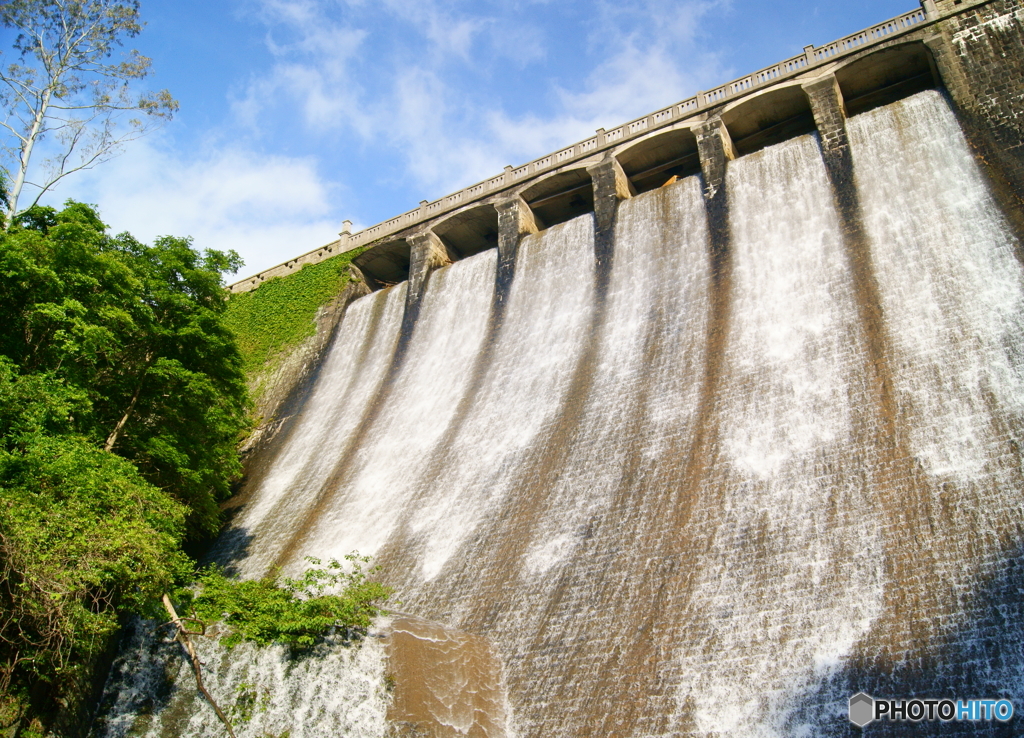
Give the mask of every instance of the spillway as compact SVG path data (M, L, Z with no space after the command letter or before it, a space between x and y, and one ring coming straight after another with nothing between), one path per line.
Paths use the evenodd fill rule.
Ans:
M1024 273L1018 244L943 94L930 90L849 119L858 224L840 212L816 135L800 136L730 162L725 183L727 227L719 236L711 229L700 177L690 177L619 204L610 259L596 258L593 215L583 216L522 239L508 293L495 291L497 254L490 250L431 273L415 325L403 330L404 285L372 294L349 306L305 404L252 468L242 508L218 553L243 576L301 569L304 556L339 557L353 550L374 556L406 614L488 640L497 659L506 700L499 722L451 723L442 736L841 736L850 733L846 699L856 691L903 697L1006 697L1024 709L1021 554L1024 420ZM307 721L290 738L329 734ZM952 722L933 734L960 734Z

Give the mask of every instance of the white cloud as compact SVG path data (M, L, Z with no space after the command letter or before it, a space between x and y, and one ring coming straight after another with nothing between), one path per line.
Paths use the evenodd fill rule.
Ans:
M453 61L476 67L492 65L496 54L518 55L518 65L560 53L561 29L535 27L517 20L518 10L500 18L487 15L487 6L477 8L481 15L466 17L430 1L387 0L383 6L391 16L387 44L367 34L361 37L362 51L374 59L369 68L354 63L332 79L331 86L320 84L322 62L314 56L292 54L275 70L275 88L289 90L308 125L320 122L319 131L344 128L357 134L366 148L385 147L404 156L409 177L425 189L424 196L438 196L498 173L505 164L515 165L592 135L597 126L610 127L674 102L723 78L718 58L701 50L697 42L706 15L727 6L723 0L647 0L631 3L600 3L589 27L590 54L577 60L581 70L576 89L551 83L536 89L537 102L549 100L546 113L508 108L501 94L502 77L515 73L507 68L482 84L453 68ZM310 3L302 3L304 11L291 30L301 36L322 34L331 25L333 4L323 3L319 14L307 12ZM267 89L252 94L264 100L272 97ZM317 45L300 41L296 46L305 50ZM518 49L508 39L523 39Z
M641 0L595 3L589 14L546 2L439 2L435 0L250 0L265 27L270 63L235 84L230 118L205 136L231 142L226 146L173 151L168 137L135 143L123 157L65 186L59 194L97 202L119 230L129 230L144 240L162 234L194 235L197 247L236 248L246 260L243 277L328 242L336 235L340 218L359 214L337 202L348 187L370 203L374 185L417 191L413 198L440 196L587 137L599 126L608 128L671 103L725 78L717 57L702 49L701 39L710 14L726 8L729 0ZM533 89L508 92L523 73ZM405 182L381 182L398 165ZM356 171L346 163L358 159L373 169ZM259 150L286 152L266 157ZM396 213L412 203L396 204Z
M598 127L610 128L678 101L727 77L728 70L723 68L717 55L701 48L697 42L706 14L728 7L728 2L650 0L642 3L601 3L588 42L599 60L589 71L578 90L558 86L554 90L559 103L555 113L545 117L532 112L521 116L498 108L487 113L487 129L494 141L492 148L503 150L514 165L592 136Z
M246 262L239 278L261 270L335 239L343 216L331 203L333 194L318 173L315 161L263 154L239 147L229 147L186 156L166 150L156 138L135 143L124 155L78 179L70 179L47 199L51 204L69 197L95 203L114 232L127 231L146 243L161 235L193 236L195 248L235 249Z
M254 73L240 94L232 102L232 109L240 124L257 135L265 131L268 111L285 107L302 112L302 121L307 128L322 133L345 121L364 135L368 131L366 117L361 112L361 88L350 68L352 62L362 51L367 33L329 20L319 12L317 3L271 0L263 14L270 28L281 31L285 39L278 39L269 31L265 42L276 61L270 69Z

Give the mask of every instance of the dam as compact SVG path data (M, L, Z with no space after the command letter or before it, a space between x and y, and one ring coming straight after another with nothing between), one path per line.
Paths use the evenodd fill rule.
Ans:
M300 685L267 709L292 736L381 735L387 708L392 735L568 737L846 736L860 733L847 718L848 699L858 692L894 699L1007 699L1024 711L1024 125L1024 6L1017 0L930 0L879 35L780 66L777 74L735 83L609 141L607 136L517 177L514 170L477 198L381 227L355 262L367 287L342 315L312 376L294 393L280 429L251 457L239 508L213 555L244 577L299 571L306 556L372 555L400 601L386 648L372 641L360 656L287 669L243 652L221 662L221 673ZM217 724L199 706L174 697L141 722L109 719L105 735L213 735ZM386 668L394 678L392 704L377 711L324 694ZM1004 723L924 722L913 727L920 735L1020 735L1022 717ZM883 721L866 728L873 735L905 735L909 726ZM255 723L239 735L265 735Z

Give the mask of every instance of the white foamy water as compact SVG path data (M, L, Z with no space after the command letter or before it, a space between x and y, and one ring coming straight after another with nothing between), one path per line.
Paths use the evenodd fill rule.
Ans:
M607 291L598 304L592 217L579 218L523 240L502 325L490 332L495 254L484 253L431 275L403 365L392 366L405 295L399 288L351 306L309 401L237 524L255 537L243 570L256 575L286 552L293 567L305 556L376 553L406 612L487 639L500 655L511 723L520 736L845 736L845 689L863 683L920 687L937 674L953 692L985 684L1024 700L1014 602L985 603L1014 590L1012 561L1024 520L1020 499L1024 382L1021 361L1024 279L1013 239L944 99L930 91L849 120L865 243L844 235L816 140L803 136L728 163L728 240L716 273L698 177L620 203ZM358 735L330 710L370 716L374 697L326 707L312 672L288 691L309 732L321 721L338 735ZM219 662L227 685L277 672L280 656L243 652ZM432 672L432 691L455 703L473 684ZM192 707L168 707L158 720L190 721ZM934 667L922 668L922 654L938 654ZM877 307L882 325L861 323Z
M1014 253L1015 243L950 109L938 92L928 92L855 118L850 125L858 188L878 279L895 368L894 383L900 412L909 422L904 427L914 457L931 477L963 485L991 478L1001 439L1000 418L1019 420L1024 412L1024 387L1020 338L1024 331L1024 278Z
M783 736L790 707L803 690L839 664L866 632L883 604L878 524L869 517L858 521L857 510L869 506L871 491L844 467L858 457L853 430L854 406L872 401L860 387L867 358L859 330L854 291L830 188L815 139L805 135L730 163L727 182L733 255L731 316L718 395L719 452L692 525L706 529L707 550L692 564L698 573L692 594L693 608L707 619L697 642L679 646L680 672L685 675L677 697L702 735ZM717 655L715 668L706 668L709 650Z
M492 299L497 250L490 250L430 274L421 309L401 372L384 400L383 408L344 475L335 501L314 521L303 550L317 556L328 555L338 559L354 549L365 555L374 555L401 520L401 514L430 490L424 490L422 476L427 473L436 445L446 431L471 380L475 361L485 337Z
M671 434L688 428L696 411L698 387L690 380L703 367L706 312L699 308L707 299L707 234L698 178L689 178L677 184L622 203L617 217L615 254L608 288L606 314L597 336L596 365L585 408L574 429L562 468L543 501L543 513L530 531L532 542L524 563L524 576L547 575L556 566L571 562L571 554L586 534L588 522L611 504L615 493L633 484L624 476L632 470L641 475L657 464Z
M419 551L419 575L428 580L436 576L459 548L503 501L517 490L512 486L533 449L532 444L559 411L585 340L593 289L593 221L588 215L555 227L541 235L524 238L519 250L514 281L492 361L470 411L440 461L439 470L409 521L410 537Z
M251 499L232 526L255 538L239 570L250 576L263 575L274 563L276 557L305 518L376 393L393 355L404 306L406 284L394 288L359 299L349 306L327 355L310 397L300 411L301 417L273 461L272 467L256 489L251 492Z
M262 738L286 734L291 738L381 738L387 731L386 715L389 698L385 686L385 652L375 629L362 642L347 647L332 639L320 644L309 656L297 656L282 646L259 648L247 642L227 651L215 639L199 637L193 639L204 668L204 684L231 721L237 738ZM114 668L106 699L110 701L104 718L95 727L97 738L205 738L227 734L214 711L197 690L191 664L178 643L166 641L168 629L156 633L153 622L136 622L131 626L128 639Z

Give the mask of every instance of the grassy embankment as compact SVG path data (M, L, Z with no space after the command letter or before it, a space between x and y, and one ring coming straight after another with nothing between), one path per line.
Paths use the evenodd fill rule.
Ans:
M315 318L318 310L340 294L350 282L349 266L352 260L366 249L361 248L332 257L316 264L305 265L299 272L266 281L255 290L231 296L224 320L237 337L239 348L244 360L244 370L254 400L258 401L261 394L263 381L273 374L290 352L315 333Z

